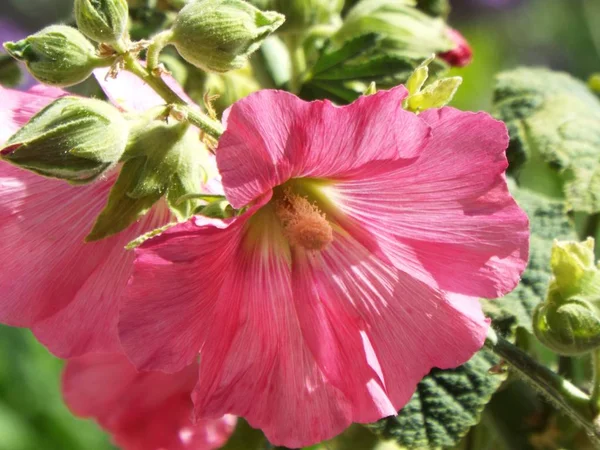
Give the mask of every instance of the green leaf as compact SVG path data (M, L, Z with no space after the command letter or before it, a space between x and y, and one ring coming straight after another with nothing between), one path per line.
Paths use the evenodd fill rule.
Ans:
M450 0L417 0L417 7L424 12L434 17L447 17L450 12Z
M495 97L496 114L507 123L511 136L511 145L509 149L509 159L511 163L511 171L515 171L519 184L551 196L564 195L570 209L588 213L600 212L600 157L598 151L600 144L600 101L584 83L565 74L542 69L530 69L522 68L498 75Z
M483 301L489 316L490 312L500 317L514 317L518 326L532 332L532 318L535 307L545 299L551 277L550 262L552 247L554 239L563 239L568 240L577 238L572 224L567 215L565 202L544 197L538 194L511 184L511 192L521 207L525 210L530 220L530 256L528 265L519 284L514 291L501 299Z
M89 241L99 240L123 230L136 221L164 196L172 213L181 221L190 217L202 202L196 198L186 198L187 194L201 192L205 181L205 164L208 153L196 134L187 124L179 123L171 124L158 120L154 120L135 130L123 158L125 163L117 180L111 190L107 204L99 216L87 239Z
M472 426L479 422L481 413L493 394L506 378L506 374L491 374L490 370L499 360L491 353L483 349L465 364L455 369L447 370L434 369L418 384L417 389L409 403L399 412L398 416L384 419L370 426L377 433L387 439L394 439L401 445L409 449L423 449L434 450L456 445Z
M311 72L316 75L325 72L374 48L381 37L375 33L367 33L344 42L342 46L332 51L328 51L327 47L317 61Z

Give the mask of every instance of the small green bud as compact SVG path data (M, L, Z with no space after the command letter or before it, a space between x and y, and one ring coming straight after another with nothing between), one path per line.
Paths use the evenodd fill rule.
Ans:
M285 15L285 22L280 31L285 32L302 32L312 26L322 24L329 24L335 22L341 22L340 14L344 4L344 0L273 0L273 9Z
M192 64L206 71L223 72L241 68L253 52L257 50L262 42L268 35L281 26L285 19L281 14L274 12L263 12L248 3L241 0L200 0L189 4L180 11L173 26L169 42L175 46L182 57Z
M533 329L539 340L550 349L562 355L576 355L588 352L600 347L600 271L595 263L594 250L594 240L590 238L585 243L569 242L555 242L552 250L551 267L553 274L546 300L535 308L533 320Z
M87 79L94 69L102 65L102 60L97 56L94 46L77 30L69 26L55 25L46 28L35 34L17 42L5 42L4 47L12 57L25 63L29 71L36 79L44 84L61 87L68 87L79 83Z
M104 101L77 97L64 97L55 101L37 114L22 128L7 141L0 153L2 158L13 164L45 176L64 179L74 183L82 183L91 181L119 161L126 147L129 131L128 123L117 109Z
M127 30L129 10L127 0L75 0L74 13L78 28L87 36L96 42L112 44L123 38Z

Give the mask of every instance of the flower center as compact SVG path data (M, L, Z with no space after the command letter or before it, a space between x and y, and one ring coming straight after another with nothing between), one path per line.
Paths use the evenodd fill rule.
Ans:
M333 241L333 232L330 224L325 215L315 204L311 204L307 198L295 194L289 189L285 189L282 195L278 196L275 201L275 211L283 227L285 235L292 246L298 246L311 251L318 251L322 250Z

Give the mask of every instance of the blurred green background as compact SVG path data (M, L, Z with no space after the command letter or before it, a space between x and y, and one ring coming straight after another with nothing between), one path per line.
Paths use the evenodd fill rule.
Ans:
M567 71L585 80L594 72L600 72L600 0L454 0L450 23L467 37L474 49L475 57L472 66L452 71L465 79L453 106L470 110L489 110L491 105L494 76L499 71L519 65L539 65ZM28 331L0 326L0 450L97 450L112 449L108 438L94 423L73 418L62 402L60 392L60 375L62 363L50 355L39 345ZM14 40L36 31L48 24L69 20L73 0L1 0L0 5L0 41Z

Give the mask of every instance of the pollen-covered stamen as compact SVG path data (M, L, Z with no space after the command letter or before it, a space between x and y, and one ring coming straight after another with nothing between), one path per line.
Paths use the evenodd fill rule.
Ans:
M333 241L333 232L330 224L323 213L316 205L312 204L305 198L286 190L282 198L275 200L275 205L276 213L284 229L285 234L291 245L303 247L305 250L317 251L323 250L327 245Z

